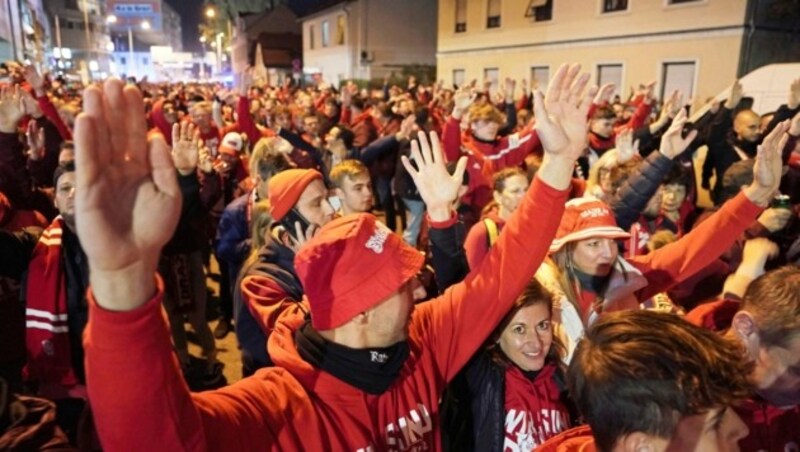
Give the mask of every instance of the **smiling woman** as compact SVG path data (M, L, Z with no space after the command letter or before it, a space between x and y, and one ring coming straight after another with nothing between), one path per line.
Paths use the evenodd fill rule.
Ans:
M564 387L564 369L560 362L565 350L558 339L554 337L551 319L553 295L537 281L533 279L488 339L484 347L470 362L454 384L456 388L447 399L445 411L454 414L445 417L449 450L533 450L549 438L570 427L574 421L574 411Z

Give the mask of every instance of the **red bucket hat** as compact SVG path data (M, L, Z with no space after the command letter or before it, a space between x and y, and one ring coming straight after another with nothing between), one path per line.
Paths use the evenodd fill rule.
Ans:
M318 171L309 169L287 169L276 174L268 181L268 198L270 206L270 214L275 222L279 221L292 209L307 186L313 181L317 179L322 180L322 175Z
M296 271L302 284L311 309L311 319L313 327L318 330L328 330L341 326L356 316L380 303L418 273L424 262L424 257L420 252L406 244L399 235L392 232L371 214L357 214L339 218L323 226L315 237L299 250L294 262Z
M629 238L630 234L617 226L616 221L608 205L595 198L584 197L570 200L565 204L565 210L555 237L549 249L550 254L557 252L567 243L595 237L615 239Z

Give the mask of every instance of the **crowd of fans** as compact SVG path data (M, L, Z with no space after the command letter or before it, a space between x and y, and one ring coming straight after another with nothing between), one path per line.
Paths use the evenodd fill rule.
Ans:
M656 100L653 83L642 84L625 100L613 95L615 86L592 87L578 65L562 65L543 92L507 78L496 91L475 81L457 88L409 82L371 91L354 85L268 86L245 70L232 86L111 80L85 87L40 74L34 67L5 63L8 81L0 96L0 450L235 450L462 451L795 450L800 442L800 158L800 78L789 86L787 103L763 116L751 110L738 81L724 102L713 101L695 122L679 91ZM245 379L227 384L215 341L235 333ZM219 321L210 329L208 280L219 277ZM713 208L698 207L699 189L710 190ZM189 354L187 326L201 349L201 357ZM693 158L700 148L708 148L702 167Z

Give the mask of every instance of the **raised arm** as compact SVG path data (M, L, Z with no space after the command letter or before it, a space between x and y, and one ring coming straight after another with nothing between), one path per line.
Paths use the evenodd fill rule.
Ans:
M789 126L788 121L778 125L764 140L758 151L754 168L754 181L738 195L724 204L720 210L698 225L689 233L677 241L646 255L634 257L631 261L648 279L649 284L639 295L639 299L645 299L654 294L663 291L694 274L708 265L729 248L754 221L771 200L779 185L782 171L780 152L787 138L786 133Z
M542 165L525 199L506 225L498 241L479 267L471 271L464 281L452 287L439 298L419 307L416 314L427 320L414 323L424 329L421 333L429 338L436 359L445 379L450 381L472 355L510 307L546 256L551 241L557 229L567 196L574 163L585 147L587 130L586 113L594 93L593 89L584 95L588 74L578 77L580 66L562 66L557 72L548 89L546 101L538 91L535 96L537 129L546 150ZM426 177L430 165L423 163L414 155L421 169L416 170L404 160L407 169L414 179L424 200L428 201L430 191L441 185L432 177ZM428 204L429 213L433 221L444 221L450 214L448 205L441 201L442 207ZM442 161L441 152L434 140L433 152L428 152L423 161ZM422 141L422 155L426 154L426 144ZM459 169L463 168L464 160L460 159Z

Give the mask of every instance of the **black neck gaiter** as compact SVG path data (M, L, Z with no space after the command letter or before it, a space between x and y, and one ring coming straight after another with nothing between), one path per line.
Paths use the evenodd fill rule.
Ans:
M329 373L338 379L367 393L374 395L379 395L386 391L398 376L409 355L408 341L402 341L384 348L354 349L325 340L307 321L295 334L297 349L302 359L319 368Z

